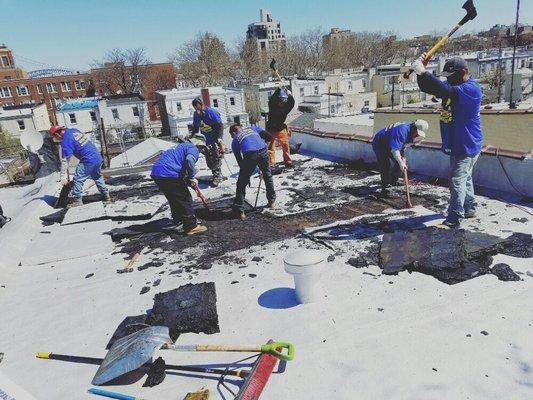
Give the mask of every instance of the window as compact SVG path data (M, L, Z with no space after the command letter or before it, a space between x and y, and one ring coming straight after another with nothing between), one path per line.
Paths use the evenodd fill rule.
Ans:
M90 111L90 115L91 121L96 121L96 112L94 111Z
M118 109L114 108L112 110L111 108L112 115L115 120L119 119L119 116Z
M24 85L21 85L16 87L17 94L20 96L25 96L29 95L29 91L28 87Z
M230 97L230 105L235 105L235 98L234 97Z
M76 119L76 115L73 113L69 113L68 116L69 114L70 123L75 124L77 123Z
M3 66L5 67L9 67L10 65L9 59L8 56L2 56L1 58Z
M85 88L85 82L81 80L77 80L76 82L75 80L75 86L76 90L84 90Z
M236 124L240 124L240 116L234 116L233 119L234 123Z
M61 87L62 91L71 91L71 87L69 82L63 81L65 82L61 82Z
M137 106L133 106L132 108L133 114L133 116L138 117L139 115L139 108Z
M267 95L268 93L268 99L270 99L272 97L273 93L272 91L268 91Z
M370 105L370 101L369 100L365 100L364 102L364 106L367 107Z
M181 102L177 102L176 104L176 108L178 112L182 110L182 104Z
M42 94L43 92L43 86L40 84L37 85L37 90L39 94Z
M19 130L25 130L25 124L24 120L17 120L18 126L19 126Z
M218 108L218 99L213 99L213 107Z
M314 94L317 95L319 94L319 86L317 85L318 86L314 86Z
M304 89L302 86L299 90L300 94L300 97L303 97L305 93L304 90Z
M362 82L362 87L365 88L366 88L366 79L363 79Z
M0 97L4 97L2 98L8 97L12 97L11 90L9 87L0 87Z
M331 114L335 114L335 105L331 105L330 110Z
M353 81L349 80L351 81L348 81L348 90L353 90Z
M47 83L46 85L48 93L56 93L57 91L57 85L54 83Z

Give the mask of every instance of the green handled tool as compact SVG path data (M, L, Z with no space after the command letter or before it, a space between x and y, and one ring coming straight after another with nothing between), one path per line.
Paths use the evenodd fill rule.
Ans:
M134 370L151 360L157 350L164 349L179 351L213 351L236 352L254 352L268 353L279 359L286 360L292 360L294 357L294 347L291 343L279 342L256 346L201 345L177 345L173 343L169 335L169 329L165 326L150 326L115 341L106 355L92 381L93 385L101 385L124 374Z

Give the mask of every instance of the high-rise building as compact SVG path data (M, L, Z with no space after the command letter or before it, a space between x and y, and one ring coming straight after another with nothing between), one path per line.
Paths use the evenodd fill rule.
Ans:
M3 44L0 47L0 81L8 79L20 79L26 77L25 71L20 68L17 68L15 64L15 59L12 51Z
M272 15L269 10L261 9L260 12L260 22L255 22L248 25L247 36L248 39L256 39L258 48L261 51L266 51L275 49L286 45L286 38L281 28L280 22L273 20Z

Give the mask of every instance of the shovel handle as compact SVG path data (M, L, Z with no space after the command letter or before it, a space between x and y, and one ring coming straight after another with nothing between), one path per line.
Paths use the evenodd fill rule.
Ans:
M253 353L258 352L270 354L275 357L282 360L289 361L294 358L294 347L292 344L284 342L275 342L273 343L256 346L230 345L174 345L170 344L163 348L165 348L177 351L198 351L221 352L249 352Z

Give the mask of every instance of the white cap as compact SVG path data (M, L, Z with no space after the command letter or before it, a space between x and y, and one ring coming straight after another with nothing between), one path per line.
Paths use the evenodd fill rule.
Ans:
M419 119L414 122L417 132L418 136L422 139L426 138L426 132L427 132L429 128L429 123L425 120Z

